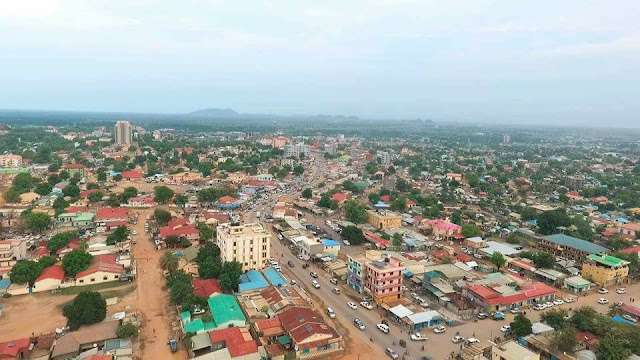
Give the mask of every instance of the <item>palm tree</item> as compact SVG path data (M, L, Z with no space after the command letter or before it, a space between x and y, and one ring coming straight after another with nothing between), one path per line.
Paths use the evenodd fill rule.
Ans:
M162 269L167 271L170 273L172 273L176 271L178 267L179 263L179 258L177 254L171 251L168 250L167 249L159 260L159 265Z

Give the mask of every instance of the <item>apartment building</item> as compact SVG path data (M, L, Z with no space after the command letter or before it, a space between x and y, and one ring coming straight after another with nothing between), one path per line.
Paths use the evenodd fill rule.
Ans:
M405 268L399 259L393 257L382 260L375 260L366 263L366 277L364 281L366 291L372 296L374 301L379 304L398 299L401 297L401 292L403 277L402 273Z
M612 285L625 283L629 273L628 262L613 256L606 255L590 254L582 267L582 277L590 280L604 287Z
M3 154L5 155L0 155L0 168L16 168L21 166L22 164L22 156L18 155L10 154Z
M373 226L377 229L382 230L387 230L395 228L398 228L402 226L402 217L394 212L380 210L376 211L370 210L367 213L367 223Z
M10 239L5 240L0 240L0 275L4 275L8 274L11 269L17 262L26 258L27 252L27 245L26 241L22 240Z
M127 146L131 145L132 139L132 129L131 125L129 121L117 121L114 129L115 141L116 145Z
M591 254L606 253L608 249L596 244L570 236L562 234L556 234L537 238L533 245L537 249L553 254L554 256L576 261L582 263Z
M378 158L380 159L380 163L383 165L391 165L391 155L390 153L385 151L380 151L382 152L378 152Z
M347 284L357 292L361 294L364 288L364 283L366 276L366 270L365 265L368 260L364 255L357 253L359 254L347 255L348 262L347 263L348 268L347 275Z
M310 151L310 146L303 143L296 143L298 144L294 144L286 145L284 147L284 157L287 158L291 157L298 158L299 158L301 154L303 154L308 155Z
M226 223L218 226L216 242L221 251L221 259L224 261L237 261L242 264L243 271L254 269L260 270L266 267L267 262L270 257L270 233L259 223L237 224Z

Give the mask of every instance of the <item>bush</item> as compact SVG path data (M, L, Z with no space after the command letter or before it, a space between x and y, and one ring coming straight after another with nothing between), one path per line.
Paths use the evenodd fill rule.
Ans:
M120 338L127 339L125 338L130 338L134 336L138 333L138 327L134 324L130 322L127 322L118 327L116 331L116 335Z

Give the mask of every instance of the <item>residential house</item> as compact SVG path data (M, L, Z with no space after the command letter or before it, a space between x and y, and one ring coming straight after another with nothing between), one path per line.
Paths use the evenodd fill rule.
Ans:
M65 270L61 266L57 265L53 265L44 269L35 281L31 291L36 292L53 290L59 288L64 281L65 277Z
M601 286L605 287L619 284L626 283L629 271L629 262L623 260L615 257L603 254L602 255L590 254L587 258L582 267L582 276L587 279L589 279Z
M215 296L223 293L220 287L219 283L217 279L194 279L193 284L194 294L207 298Z
M66 170L71 178L77 176L81 177L81 178L86 176L86 166L82 164L65 164L64 166L64 170Z
M189 223L187 219L173 219L168 222L167 226L161 227L159 231L159 238L164 241L167 237L172 236L176 236L180 238L186 239L194 243L198 242L200 237L199 235L199 231L194 224Z
M93 257L92 262L88 269L77 274L76 277L76 286L96 284L113 281L119 281L120 276L124 273L124 265L118 263L116 255L97 255Z
M563 288L567 289L575 294L584 294L588 293L593 285L592 282L580 276L576 275L576 276L567 277L564 280Z
M5 276L9 273L11 269L17 262L26 258L27 252L27 240L9 239L4 240L0 240L0 275Z
M488 311L494 311L509 310L515 308L520 308L536 304L554 300L557 292L557 289L545 284L538 282L521 285L521 290L515 290L507 286L498 286L490 287L486 285L472 285L463 290L463 295L477 305Z
M284 346L290 344L295 351L297 358L310 358L318 356L325 356L344 349L341 336L330 326L325 322L323 317L313 309L306 307L292 307L285 310L277 316L290 339L283 339Z
M225 329L215 330L208 333L211 346L211 350L216 353L221 350L229 355L228 359L260 360L261 358L258 352L258 347L256 342L246 328L231 327ZM227 358L223 356L219 358Z
M437 239L443 239L464 238L461 233L462 227L447 220L437 219L426 219L421 222L419 227L423 232L427 233L431 233Z
M262 269L267 265L267 261L270 257L270 244L271 234L259 223L236 225L227 224L222 224L217 227L217 233L216 243L221 250L221 257L223 261L237 261L241 263L244 271L252 269Z
M532 351L512 340L503 343L494 345L491 350L491 360L540 360L540 355Z
M85 227L93 225L96 214L91 212L77 212L73 213L63 213L58 216L57 221L57 225L61 227L69 226L70 227Z
M51 356L51 360L62 360L76 357L82 352L86 350L96 348L101 350L104 346L106 341L110 340L117 339L116 330L120 325L120 321L116 320L111 320L95 324L82 326L79 330L72 332L66 333L56 340Z
M203 179L202 175L200 173L188 172L181 172L183 173L179 173L170 175L170 178L172 182L179 183L186 183L199 181Z
M128 219L128 209L119 207L113 208L103 207L99 208L95 217L95 222L100 226L109 228L116 227L121 225L125 225Z
M29 358L30 352L31 342L29 338L23 338L14 340L2 342L0 344L0 359L25 359Z
M462 174L456 173L447 173L446 175L446 179L450 181L462 182L463 176Z
M139 180L143 178L144 176L144 174L142 172L138 171L125 171L121 173L122 178L128 180Z
M624 238L630 239L633 240L640 238L640 223L618 223L617 226L618 233Z
M369 260L363 254L358 253L354 254L347 254L348 264L347 281L347 285L353 288L356 292L361 293L364 288L364 283L366 276L366 269L365 265Z

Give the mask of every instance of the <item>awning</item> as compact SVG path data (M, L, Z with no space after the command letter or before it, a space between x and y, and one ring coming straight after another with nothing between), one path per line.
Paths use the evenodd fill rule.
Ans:
M291 337L290 337L286 334L279 337L278 336L278 341L282 346L287 345L291 343L292 341Z
M409 277L413 276L413 274L410 270L406 269L404 270L403 271L403 275Z

